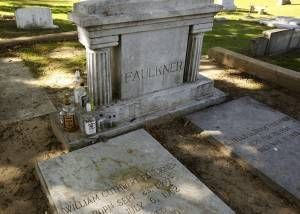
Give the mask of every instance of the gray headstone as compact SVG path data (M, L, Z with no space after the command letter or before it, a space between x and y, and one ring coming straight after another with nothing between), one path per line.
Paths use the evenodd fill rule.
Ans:
M22 8L18 9L15 11L15 15L17 27L22 29L41 28L49 29L53 28L57 28L59 27L53 24L52 15L50 8L42 7L29 7L27 8Z
M256 57L259 56L264 56L265 54L268 43L268 39L264 37L260 37L252 39L250 41L250 53L251 55Z
M284 114L274 110L248 97L244 97L188 116L187 118L204 131L204 134L210 135L220 143L232 151L236 155L245 161L257 171L264 178L277 187L287 193L288 196L292 196L298 200L300 199L300 122Z
M270 55L275 55L287 52L289 49L290 42L293 34L293 30L283 29L275 29L271 30L268 30L263 32L264 36L269 39L268 47L267 48L267 54Z
M295 29L292 36L291 43L290 41L289 49L295 49L300 48L300 29Z
M99 143L54 159L37 164L38 173L54 209L58 213L68 214L69 213L89 213L93 214L104 213L126 214L143 213L170 213L179 214L183 213L196 214L203 213L207 214L212 213L228 214L235 213L178 161L144 130L138 130L110 140L106 143Z
M284 5L291 4L291 1L289 0L278 0L278 5Z

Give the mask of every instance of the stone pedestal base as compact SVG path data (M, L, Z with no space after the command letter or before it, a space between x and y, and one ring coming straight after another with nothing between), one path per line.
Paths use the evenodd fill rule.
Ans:
M206 78L202 78L198 81L193 83L188 83L181 86L156 92L133 99L121 101L106 107L105 111L110 112L112 111L117 113L119 122L116 127L105 130L91 137L87 137L79 131L72 133L64 132L59 126L56 115L51 115L51 124L55 135L64 145L69 150L75 150L104 140L127 132L138 128L146 124L153 122L158 119L162 122L162 118L167 119L168 115L177 116L193 112L224 101L226 97L224 93L214 88L213 81Z

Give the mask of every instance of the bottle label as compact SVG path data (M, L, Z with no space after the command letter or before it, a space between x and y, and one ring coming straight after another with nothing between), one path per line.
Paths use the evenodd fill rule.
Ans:
M87 121L89 122L84 122L85 133L88 135L96 134L96 121Z
M64 129L68 131L71 131L75 129L76 128L75 119L75 115L67 115L63 116L63 121Z

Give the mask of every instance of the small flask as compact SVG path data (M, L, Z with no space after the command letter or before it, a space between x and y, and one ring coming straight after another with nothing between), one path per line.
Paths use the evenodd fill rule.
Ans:
M83 122L83 129L84 133L88 136L96 134L97 130L96 123L96 119L93 114L92 109L92 107L90 103L87 103L86 106L86 114L83 115L82 124Z
M71 104L70 96L71 95L67 93L64 97L64 104L62 110L59 115L60 115L60 119L64 130L68 132L72 132L77 130L77 123L75 113L75 109L74 105Z

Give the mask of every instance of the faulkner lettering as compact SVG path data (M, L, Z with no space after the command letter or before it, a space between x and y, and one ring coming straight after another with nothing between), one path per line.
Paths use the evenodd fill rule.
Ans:
M155 78L155 77L167 75L171 73L182 72L183 72L184 68L184 62L182 61L178 61L176 62L159 66L150 67L141 69L131 72L126 73L124 74L124 78L126 83L132 82L149 79Z

